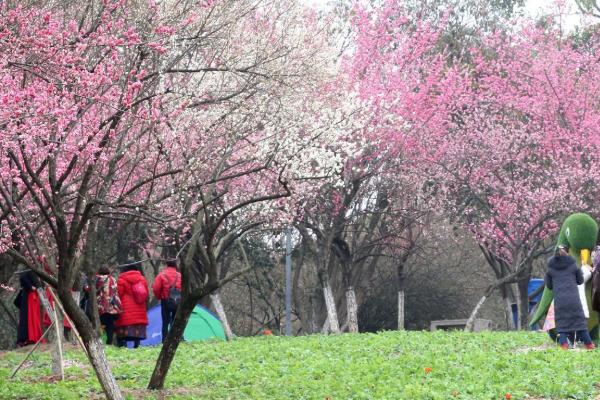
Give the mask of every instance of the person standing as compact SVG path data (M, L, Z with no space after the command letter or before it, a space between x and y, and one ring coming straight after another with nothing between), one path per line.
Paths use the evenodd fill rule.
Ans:
M597 245L595 249L592 254L593 265L592 272L592 309L597 312L600 312L600 245ZM599 239L600 241L600 234Z
M172 326L181 296L181 273L177 271L177 265L175 260L168 260L165 267L156 277L152 286L153 292L156 298L161 301L162 333L163 344L167 335Z
M41 320L40 298L37 289L42 287L41 283L37 275L33 271L29 270L20 274L20 281L21 289L14 302L15 306L19 307L19 321L17 333L17 346L24 346L35 343L42 337Z
M106 344L110 346L113 342L113 336L115 327L115 323L122 311L122 306L118 290L118 285L109 268L103 265L99 270L96 276L96 295L98 307L99 318L101 323L105 329L107 337Z
M128 341L134 341L134 348L139 347L140 341L146 338L146 328L148 324L147 310L148 290L148 286L146 281L140 270L139 263L131 263L124 266L117 282L118 292L121 302L122 308L122 312L115 323L115 333L117 337L117 345L121 347L125 346Z
M555 319L556 329L559 334L559 344L564 349L569 349L569 336L573 342L578 339L582 340L586 348L591 350L595 348L587 329L587 323L582 304L579 296L578 285L583 284L584 278L581 270L577 267L575 259L568 254L568 246L560 244L557 248L554 256L548 260L548 268L545 279L546 286L554 292ZM575 337L571 337L574 333Z

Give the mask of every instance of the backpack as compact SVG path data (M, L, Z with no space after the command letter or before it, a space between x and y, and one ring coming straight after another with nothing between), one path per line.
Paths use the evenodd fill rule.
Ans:
M165 301L168 307L173 310L177 309L180 303L181 299L181 292L176 286L177 280L177 276L176 274L174 282L169 282L169 288L168 297ZM169 279L165 272L165 278Z
M110 284L109 287L109 310L114 312L112 314L120 314L122 311L122 305L120 297L118 293L117 282L113 279L109 279Z
M132 292L134 301L138 304L142 304L145 303L148 298L148 291L146 287L142 281L135 283L132 287Z

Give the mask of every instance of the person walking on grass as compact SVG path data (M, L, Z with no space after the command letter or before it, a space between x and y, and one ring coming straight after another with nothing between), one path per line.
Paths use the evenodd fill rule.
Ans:
M577 340L582 340L586 348L590 350L595 348L587 329L587 322L578 292L578 285L583 284L584 278L581 270L577 267L575 259L568 254L568 246L561 244L556 248L555 255L548 260L548 268L545 279L545 285L554 292L554 300L556 329L559 334L559 343L561 348L565 349L569 349L569 338L573 344Z
M106 266L101 266L96 276L96 293L99 317L101 323L104 327L107 335L106 344L109 345L113 344L113 336L115 327L115 323L122 311L121 301L119 295L117 282L111 274L110 269Z
M181 296L181 273L177 271L177 265L175 260L168 260L165 267L156 277L152 286L153 292L156 298L161 301L162 333L162 342L164 343L166 337L172 326Z
M139 347L140 341L146 339L146 330L148 323L147 311L148 287L146 280L141 272L141 265L138 263L131 263L124 266L117 282L118 292L121 301L122 311L115 324L115 333L117 336L117 345L122 348L129 341L134 341L134 348Z
M19 322L17 332L17 346L24 346L35 343L42 337L40 299L37 291L42 285L37 275L31 269L20 273L20 281L21 289L14 301L14 305L19 308Z

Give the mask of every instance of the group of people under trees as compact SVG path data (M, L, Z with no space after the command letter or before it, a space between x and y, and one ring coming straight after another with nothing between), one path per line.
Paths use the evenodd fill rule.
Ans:
M120 347L126 346L128 342L133 342L133 348L139 347L141 340L146 339L146 330L148 323L147 308L149 300L148 284L138 261L120 267L119 277L114 276L110 268L104 266L99 269L95 277L95 288L97 307L100 322L106 332L106 344L115 344ZM39 289L43 288L42 282L32 270L21 272L20 279L21 289L13 302L20 310L17 337L17 346L23 346L35 343L42 339L42 327L50 326L51 320L43 308ZM166 267L155 277L152 288L155 298L161 302L162 330L163 342L172 326L181 295L181 274L177 269L177 261L171 260L166 262ZM90 283L85 283L83 287L84 295L80 304L91 319L93 318L90 294ZM64 318L64 334L68 340L71 327L67 318ZM54 301L52 292L47 287L44 292L52 307Z
M553 303L546 317L544 330L556 330L560 347L567 349L580 340L589 351L595 348L588 327L589 309L581 287L592 277L593 287L592 308L600 310L600 244L592 253L592 267L583 262L580 269L577 264L577 260L569 254L569 244L560 244L556 247L554 255L548 260L548 266L545 278L545 286L553 292ZM135 348L139 347L140 341L146 339L146 330L148 323L147 308L149 297L148 285L138 261L121 266L118 278L114 276L109 268L105 266L101 267L95 277L95 291L99 319L106 332L106 344L112 344L116 335L116 345L123 348L130 340ZM20 278L21 289L13 302L20 310L17 338L17 345L22 346L35 343L42 338L42 328L50 326L51 320L45 309L42 315L41 296L45 294L51 308L54 302L53 293L49 288L39 291L43 286L37 275L31 269L21 273ZM155 298L161 302L162 332L162 340L164 341L173 323L181 296L181 274L177 269L177 261L171 260L166 262L166 267L155 277L152 288ZM91 320L93 318L90 300L90 284L84 284L84 299L81 303ZM66 317L64 323L64 333L67 338L72 327Z

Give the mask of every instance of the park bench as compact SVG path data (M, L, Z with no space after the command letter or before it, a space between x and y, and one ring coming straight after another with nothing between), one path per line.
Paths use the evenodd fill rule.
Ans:
M450 319L446 320L437 320L431 321L430 326L430 331L435 331L439 329L444 330L451 330L464 329L467 323L467 319ZM473 331L477 332L491 329L491 320L485 319L475 319Z

